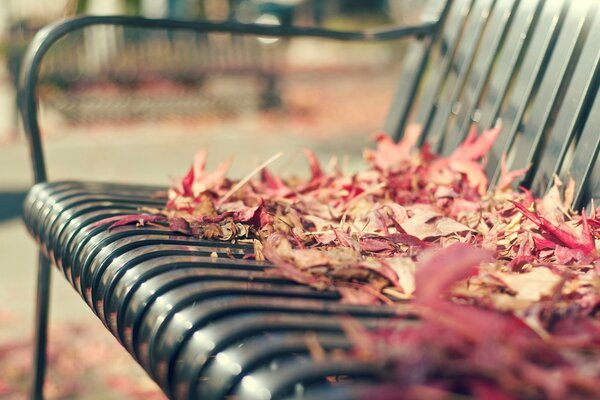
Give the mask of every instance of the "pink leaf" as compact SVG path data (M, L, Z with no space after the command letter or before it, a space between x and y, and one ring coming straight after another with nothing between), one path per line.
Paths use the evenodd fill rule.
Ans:
M595 243L592 235L585 214L585 210L582 214L582 238L579 238L570 232L562 228L556 226L551 222L545 218L529 210L524 206L514 201L510 200L510 201L523 215L534 223L541 229L549 233L551 237L555 239L558 244L574 249L579 249L585 252L585 254L595 254Z
M418 125L412 125L407 128L403 139L398 143L394 143L392 139L385 133L379 133L374 136L377 143L377 147L376 151L370 150L365 151L365 158L381 171L395 172L403 162L409 159L411 150L413 149L421 133L421 127Z
M320 166L320 164L315 154L311 150L307 149L303 149L305 156L307 159L310 167L311 173L311 181L317 180L323 177L323 172Z
M394 243L387 239L381 236L375 235L363 235L359 241L361 247L363 251L372 252L386 252L390 253L396 250Z
M445 248L438 250L431 251L422 258L418 264L415 278L416 286L416 298L419 303L426 304L437 302L441 296L447 294L456 283L476 273L481 262L490 261L493 256L492 252L466 244L461 243L457 243Z
M183 218L178 217L176 218L171 218L168 220L169 224L169 228L172 232L176 232L181 233L185 235L189 235L192 233L189 225L187 221Z
M529 168L524 168L511 171L508 171L508 168L506 164L506 155L507 154L503 153L501 161L501 172L497 187L501 190L509 188L515 180L519 177L524 176L528 169Z
M121 226L132 224L138 224L142 226L150 222L165 222L166 218L160 215L142 214L138 214L134 215L116 216L101 220L93 224L92 227L101 226L113 222L107 229L112 229Z
M480 159L487 154L495 142L501 130L501 126L499 125L483 132L477 137L477 127L473 124L469 135L465 141L451 154L450 159L454 160L473 161Z

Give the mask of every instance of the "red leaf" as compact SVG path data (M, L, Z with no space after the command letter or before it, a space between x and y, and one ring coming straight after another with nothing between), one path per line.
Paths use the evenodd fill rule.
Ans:
M394 243L387 239L381 236L375 235L363 235L359 241L361 247L363 251L372 252L386 252L393 253L396 249Z
M500 190L509 188L515 180L519 177L524 176L528 169L529 168L524 168L511 171L508 171L508 168L506 164L506 155L504 152L501 159L501 172L499 180L497 186Z
M472 161L478 160L487 154L495 142L501 130L501 126L499 125L483 132L477 137L477 128L474 124L471 129L470 133L463 143L456 148L449 158L453 160Z
M417 269L415 277L416 291L416 300L422 304L428 304L437 302L441 295L447 294L456 283L476 273L481 262L490 261L493 256L492 252L466 244L461 243L457 243L439 250L431 251L422 258L417 265Z
M268 222L272 217L267 213L262 204L261 205L247 208L246 210L241 210L233 213L233 219L237 222L244 222L256 228L259 228Z
M204 150L197 153L192 166L184 178L174 183L173 188L170 193L171 200L176 197L180 196L196 198L206 191L217 191L224 183L226 174L233 160L230 158L219 164L216 170L210 173L205 170L208 153Z
M545 218L529 210L523 205L511 200L509 200L525 217L529 219L541 229L549 233L551 237L555 239L558 243L555 243L574 249L580 249L586 254L595 254L595 243L592 235L585 214L585 210L582 214L582 238L579 238L564 229L556 226L551 222Z
M415 236L406 233L398 232L394 233L383 236L389 240L396 244L405 244L410 246L414 246L420 248L425 248L432 247L432 244L424 241Z
M317 180L323 177L323 172L321 168L318 160L314 153L310 149L303 149L305 156L307 159L310 167L311 173L311 181Z
M395 143L386 133L379 133L374 136L377 143L377 148L375 151L371 150L365 150L365 159L370 162L377 168L382 171L395 172L403 162L409 159L410 153L414 147L421 133L421 129L420 125L410 125L406 130L404 137L399 143Z
M274 176L269 172L267 168L264 168L261 172L261 180L264 185L261 189L264 193L264 195L278 197L286 197L293 193L291 189L286 185L280 177Z
M158 223L167 221L165 217L160 215L140 214L135 215L115 216L101 220L90 226L94 227L101 226L109 223L113 223L107 229L112 229L121 226L132 224L138 224L142 226L147 223L152 222Z

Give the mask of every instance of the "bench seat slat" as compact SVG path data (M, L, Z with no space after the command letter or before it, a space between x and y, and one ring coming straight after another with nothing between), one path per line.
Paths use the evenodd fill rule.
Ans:
M271 264L240 258L253 250L249 245L195 239L177 235L162 228L125 226L107 230L109 224L97 225L106 217L139 213L136 208L150 204L159 205L162 200L152 198L157 188L137 188L124 185L109 185L65 182L54 184L41 184L34 187L25 202L26 224L40 243L102 322L160 385L165 392L174 396L178 393L193 396L198 391L203 392L202 377L214 373L214 358L221 352L232 352L241 356L246 371L261 371L263 364L290 358L285 351L292 344L299 349L296 355L309 364L317 362L309 358L306 344L295 339L309 328L324 338L324 349L328 343L350 344L343 337L343 319L349 314L371 328L387 322L398 310L394 308L345 305L339 302L339 295L334 292L321 292L265 273ZM234 393L242 376L212 383L209 392ZM268 345L245 355L243 344L258 337ZM293 363L285 364L285 368L294 368ZM190 374L196 377L188 382Z

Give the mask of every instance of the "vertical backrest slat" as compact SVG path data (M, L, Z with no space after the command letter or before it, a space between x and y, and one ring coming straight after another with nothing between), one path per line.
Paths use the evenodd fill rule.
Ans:
M589 128L586 136L576 137L580 131L586 111L586 107L593 98L598 89L598 81L600 77L600 41L594 33L600 32L600 6L595 13L593 24L588 33L571 80L555 122L548 136L543 152L536 164L536 170L532 182L532 187L542 187L552 182L551 178L562 170L561 176L565 178L566 172L562 166L569 148L575 148L574 154L569 158L570 164L566 169L573 177L578 184L583 184L589 171L591 159L594 158L594 150L599 144L598 139L600 135L589 136L593 132ZM574 145L573 141L577 141L576 150Z
M463 124L468 128L471 122L477 123L480 130L489 129L496 121L502 104L508 91L509 85L524 57L524 51L532 36L531 31L537 22L543 6L543 0L524 0L519 4L509 31L499 52L488 83L483 91L481 104ZM492 161L488 159L488 164Z
M542 79L539 89L532 102L523 129L518 130L511 149L509 167L516 169L531 166L528 173L521 183L527 186L531 184L531 178L535 172L537 157L544 148L543 136L548 130L552 116L560 106L564 89L570 78L569 73L576 63L581 43L585 39L593 13L589 11L593 3L585 1L574 1L569 8L559 34L556 44L552 50L552 54ZM530 187L538 193L547 188L542 182L542 187Z
M420 40L412 41L408 47L403 65L402 73L398 83L396 91L384 125L384 131L397 140L399 139L403 132L418 88L418 85L422 78L435 38L427 37ZM421 18L421 23L430 23L438 20L442 20L442 25L436 35L439 35L445 24L448 12L454 0L430 0Z
M515 9L519 2L518 0L497 0L486 29L481 38L480 48L473 63L472 68L465 79L461 94L453 103L451 109L447 110L447 123L442 150L442 154L448 154L462 142L470 124L470 117L479 100L490 73L492 65L514 16ZM439 129L445 129L441 125Z
M549 56L549 51L555 39L558 28L564 16L559 10L566 0L548 0L543 3L543 8L534 28L531 40L527 44L523 61L513 81L509 85L513 85L505 101L500 114L502 121L502 129L488 156L489 161L486 167L486 172L491 178L492 185L498 178L499 162L503 154L508 150L519 128L523 116L529 103L530 98L541 78L540 73L543 69Z
M597 206L600 195L600 164L597 158L600 145L600 92L596 84L595 92L592 105L582 131L577 148L572 158L573 163L569 171L573 174L576 184L576 192L574 198L573 207L578 208L594 197Z
M481 36L489 17L494 1L490 0L476 0L476 1L465 24L463 36L452 61L450 69L444 80L440 94L435 104L435 111L429 124L425 124L424 128L427 133L427 138L432 150L439 151L443 144L445 128L452 109L453 104L458 97L472 63L480 42Z
M449 70L453 56L460 40L464 27L464 22L470 12L474 0L454 0L450 10L442 32L435 44L430 55L425 73L425 85L421 88L413 106L414 117L411 122L420 125L424 127L428 122L432 114L433 108L441 86ZM426 139L423 136L421 140Z

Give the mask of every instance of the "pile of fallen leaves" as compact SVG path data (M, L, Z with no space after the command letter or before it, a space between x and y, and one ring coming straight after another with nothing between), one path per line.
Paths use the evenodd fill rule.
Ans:
M358 345L351 356L385 361L390 372L390 385L380 391L383 398L432 398L455 394L481 398L600 398L600 325L598 319L600 300L600 259L597 250L600 233L600 212L594 209L579 213L571 209L575 183L555 181L554 187L542 198L536 198L526 190L514 191L514 181L526 171L509 171L503 166L499 183L490 191L483 168L485 157L500 131L498 127L477 135L475 129L449 157L434 155L426 145L418 148L419 128L409 128L401 142L395 143L383 134L376 137L377 149L364 151L369 168L352 175L344 174L334 161L326 173L312 152L305 151L310 168L310 179L283 179L270 173L267 167L277 156L257 167L246 178L236 182L225 177L231 160L222 163L214 172L205 171L207 152L199 153L186 177L173 183L165 208L119 219L113 226L133 223L157 225L178 233L199 238L254 243L254 252L247 258L266 259L277 267L267 271L322 290L338 290L344 303L393 305L410 299L410 313L423 319L416 327L367 332L352 324L347 329Z

